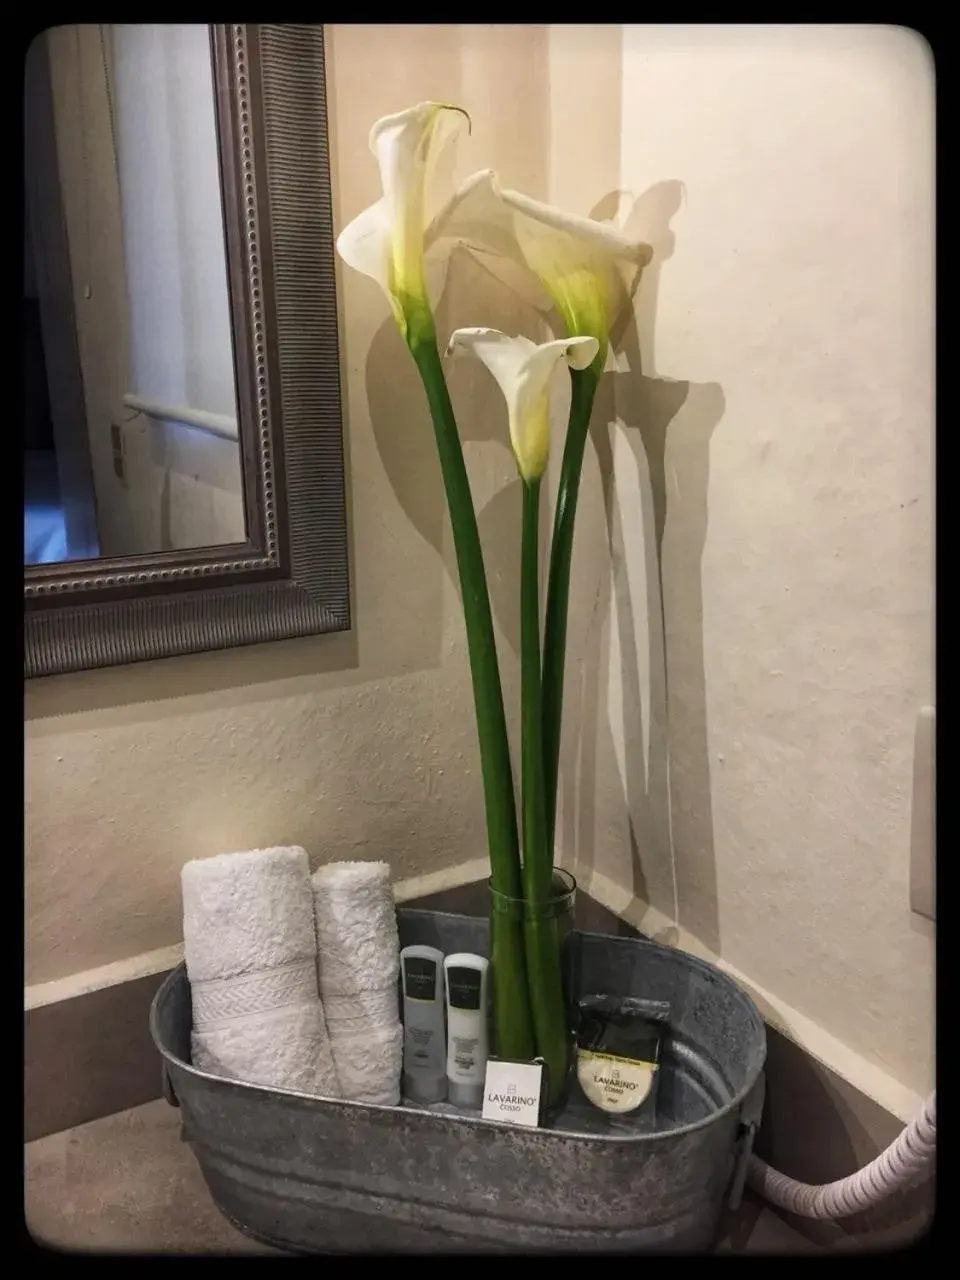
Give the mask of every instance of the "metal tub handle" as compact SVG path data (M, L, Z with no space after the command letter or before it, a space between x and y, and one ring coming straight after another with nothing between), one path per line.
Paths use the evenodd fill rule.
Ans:
M735 1150L734 1165L728 1196L728 1206L734 1212L739 1209L741 1202L755 1137L760 1125L765 1097L765 1075L762 1070L753 1087L748 1094L742 1105Z

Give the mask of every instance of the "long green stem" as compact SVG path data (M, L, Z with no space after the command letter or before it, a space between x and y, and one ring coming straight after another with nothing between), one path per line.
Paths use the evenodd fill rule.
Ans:
M480 539L460 438L436 343L435 329L420 316L418 324L408 329L408 342L427 394L449 509L461 587L479 739L492 889L516 900L522 893L517 821L507 733L493 626ZM491 918L491 985L495 1052L502 1057L529 1060L533 1055L533 1035L520 922L494 912Z
M538 558L540 480L523 484L521 564L521 690L524 930L530 1000L537 1050L547 1063L550 1102L555 1104L563 1093L568 1061L568 1047L558 934L548 906L552 885L552 853L547 843L543 761Z
M574 529L581 472L593 403L603 363L598 358L587 370L571 372L572 387L571 404L556 504L549 566L544 637L542 698L543 704L544 789L546 817L547 847L552 857L554 847L568 606Z
M529 902L542 903L550 894L552 859L548 852L544 788L539 593L539 501L540 483L538 479L523 483L521 559L521 738L522 772L523 880L524 897Z

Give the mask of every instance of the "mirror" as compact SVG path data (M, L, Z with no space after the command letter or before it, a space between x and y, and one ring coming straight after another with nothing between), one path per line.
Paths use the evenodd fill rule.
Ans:
M73 24L48 29L34 42L25 69L24 372L24 564L45 564L240 543L246 535L219 149L210 30L206 24Z
M88 24L56 27L35 38L25 58L24 275L26 417L25 432L24 672L36 677L350 628L345 477L323 28L315 24Z

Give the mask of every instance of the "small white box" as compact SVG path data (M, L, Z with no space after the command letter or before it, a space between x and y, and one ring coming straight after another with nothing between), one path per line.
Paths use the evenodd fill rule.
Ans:
M489 1059L486 1066L482 1115L486 1119L492 1119L529 1127L537 1127L540 1121L542 1088L544 1073L542 1063L526 1063L503 1060Z

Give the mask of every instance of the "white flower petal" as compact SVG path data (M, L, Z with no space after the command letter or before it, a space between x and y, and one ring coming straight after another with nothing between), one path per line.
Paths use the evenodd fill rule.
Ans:
M475 355L486 364L508 398L532 352L537 351L537 344L523 335L510 336L497 329L485 327L458 328L451 335L446 351L448 357L468 352Z
M486 169L471 175L457 188L431 221L425 232L425 246L428 250L439 240L452 240L475 251L511 256L522 262L523 258L516 241L512 212L505 205L494 170Z
M337 248L345 262L377 280L388 294L402 327L406 324L412 302L414 311L429 306L424 275L424 237L428 222L428 209L438 202L430 194L442 155L467 115L462 109L441 103L425 102L377 121L370 132L369 147L378 160L383 191L382 199L358 216L338 237Z
M361 213L341 231L336 243L337 252L347 265L375 280L386 290L388 285L389 245L389 221L385 199L381 199Z
M590 336L575 336L570 338L559 339L549 343L541 344L540 351L556 348L558 352L557 359L564 358L569 367L578 371L588 368L595 358L599 348L599 343L597 339Z
M564 359L574 369L585 369L596 356L599 344L595 337L577 337L556 340L539 345L523 336L512 337L490 327L458 329L451 336L447 349L448 355L469 351L486 364L501 388L507 403L511 442L521 476L528 481L539 479L545 469L549 450L549 392L552 373L559 361Z
M424 219L424 235L434 218L447 202L453 182L453 154L454 144L465 126L469 134L471 126L470 117L463 108L444 105L438 110L434 120L432 135L426 161Z
M473 174L459 187L427 229L427 244L451 239L465 246L489 267L493 260L522 264L533 272L543 287L534 303L546 312L555 306L563 316L568 333L592 334L604 342L625 294L632 294L642 269L653 255L650 246L628 236L612 224L580 217L513 191L502 189L492 169Z
M466 249L478 263L512 293L543 315L549 315L554 306L553 300L528 265L519 247L515 230L513 214L501 199L495 173L489 169L475 173L460 184L428 226L425 238L426 253L448 258L454 246Z
M500 189L500 196L506 205L535 223L569 235L593 250L643 266L649 263L653 251L649 245L626 236L611 223L598 221L570 213L512 190Z

